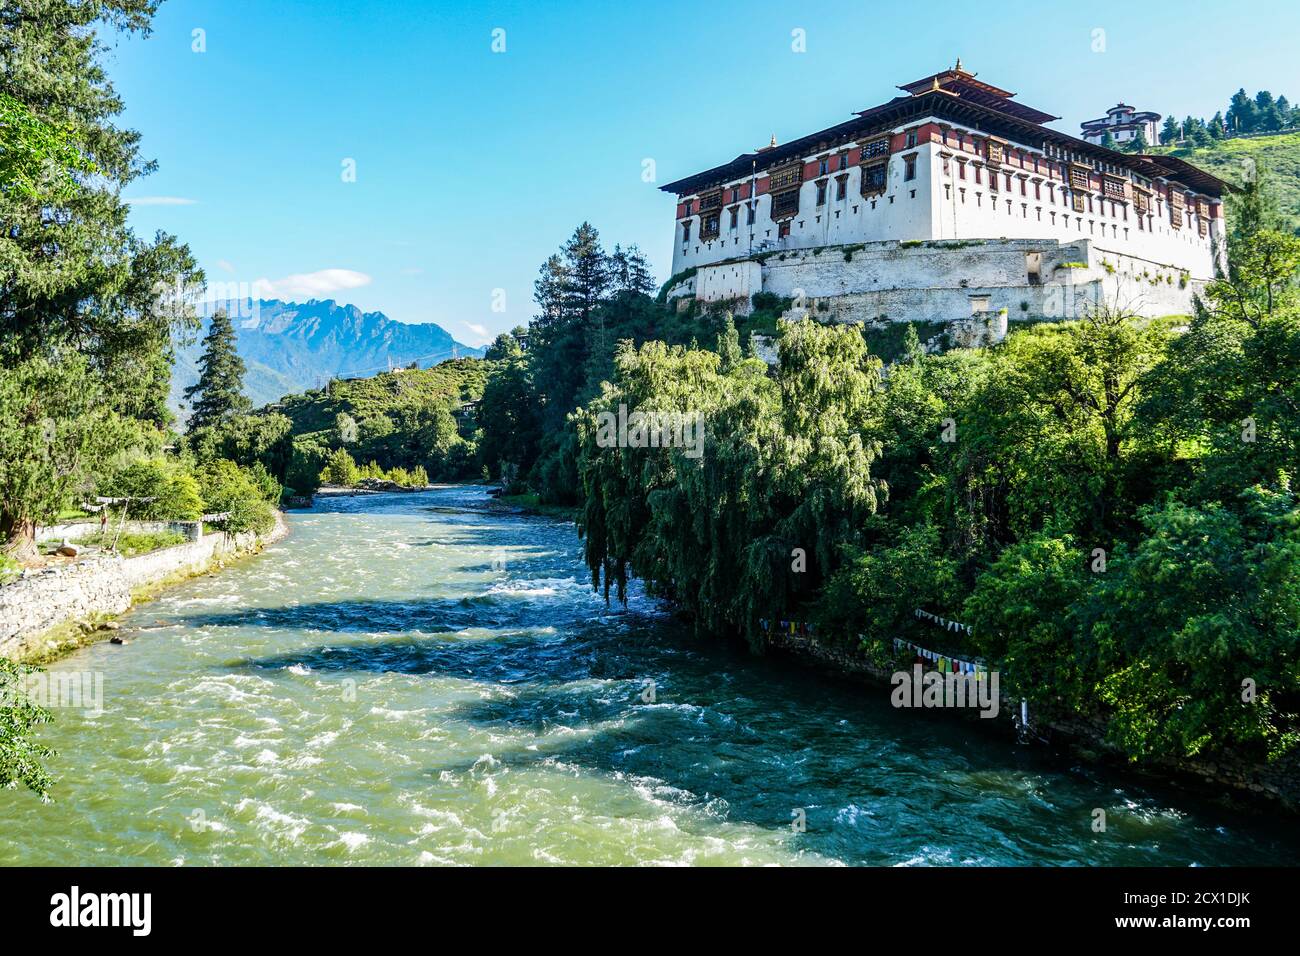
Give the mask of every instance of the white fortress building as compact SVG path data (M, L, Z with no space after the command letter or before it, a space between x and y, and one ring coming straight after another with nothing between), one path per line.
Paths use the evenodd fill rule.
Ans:
M1015 101L1014 94L980 81L958 61L956 67L900 87L904 94L829 128L780 145L773 144L661 187L677 196L671 298L728 304L739 314L747 312L754 293L770 292L827 321L973 321L1069 318L1102 299L1143 315L1187 313L1194 293L1215 275L1224 233L1223 181L1177 158L1120 153L1048 128L1056 117Z
M1099 119L1089 120L1081 124L1082 137L1087 142L1100 144L1108 131L1117 145L1136 139L1139 131L1150 146L1159 142L1158 124L1162 118L1161 114L1148 111L1137 112L1134 107L1120 103L1108 110L1105 116Z

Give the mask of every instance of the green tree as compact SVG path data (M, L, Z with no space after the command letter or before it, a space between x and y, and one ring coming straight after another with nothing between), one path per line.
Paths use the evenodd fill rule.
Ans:
M1166 145L1173 145L1181 136L1181 129L1178 122L1171 114L1165 117L1160 136L1160 143Z
M216 523L229 534L248 532L265 533L273 527L275 519L271 502L278 498L278 487L259 479L265 476L265 470L259 476L242 469L231 460L217 459L204 464L195 472L203 500L212 513L226 515Z
M1288 702L1295 702L1300 680L1292 663L1300 628L1300 511L1289 489L1270 491L1257 487L1244 492L1239 513L1216 502L1201 508L1172 502L1143 514L1148 534L1130 554L1120 554L1111 563L1098 598L1098 620L1093 630L1103 672L1097 691L1108 708L1110 738L1133 757L1190 756L1243 745L1275 757L1292 750L1300 740ZM1242 694L1247 681L1257 694Z
M13 788L22 784L46 800L53 781L43 763L55 754L52 750L31 740L31 735L37 727L51 719L50 712L32 700L27 692L27 679L36 669L0 657L0 790Z
M126 440L131 429L111 411L100 379L91 372L87 360L70 353L53 362L39 357L15 363L9 360L0 374L0 539L5 553L24 561L36 556L34 533L37 523L48 523L80 493L89 490L93 474Z
M226 310L219 308L212 317L210 327L204 339L198 381L184 391L184 395L191 403L189 426L191 430L208 427L247 411L252 404L242 391L245 365L237 350L236 337L232 322Z
M43 0L35 10L29 4L9 5L0 15L0 92L19 105L10 107L57 131L52 160L68 170L54 179L79 178L80 187L61 190L0 189L0 341L0 359L10 367L21 356L55 360L68 348L88 358L87 372L101 380L107 407L127 416L165 423L172 331L194 326L185 293L203 279L187 248L161 232L151 243L138 239L127 225L128 207L120 195L134 180L155 168L138 154L139 135L115 122L123 107L100 62L108 48L98 36L105 29L118 36L147 32L156 3L151 0ZM94 178L73 175L93 167Z
M80 187L79 174L89 174L95 171L94 165L77 149L68 133L37 118L26 105L7 93L0 92L0 189L28 199L60 200L70 198Z
M320 473L320 480L326 483L348 487L356 484L359 479L358 469L354 460L345 448L339 448L332 452L327 459L323 468Z
M99 483L99 491L107 497L136 499L126 506L129 516L136 519L155 520L196 520L204 513L204 506L196 479L176 462L158 458L152 458L132 462L115 471Z

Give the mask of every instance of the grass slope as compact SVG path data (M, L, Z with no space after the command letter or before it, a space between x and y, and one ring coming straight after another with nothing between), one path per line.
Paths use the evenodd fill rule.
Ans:
M1252 164L1268 170L1272 192L1288 228L1300 234L1300 131L1267 136L1233 138L1199 148L1183 147L1172 149L1165 147L1152 148L1151 152L1184 159L1229 182L1240 185Z

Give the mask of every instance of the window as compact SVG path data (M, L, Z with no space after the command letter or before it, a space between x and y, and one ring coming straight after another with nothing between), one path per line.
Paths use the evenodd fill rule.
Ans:
M719 213L715 212L702 216L701 221L701 225L700 238L705 241L718 237L720 228Z
M731 190L731 202L734 203L739 201L740 197L740 187L733 187Z
M722 204L722 197L721 190L716 190L712 192L702 195L700 199L700 204L699 208L701 213L719 209Z
M738 225L738 208L733 207L729 211L729 228L734 231Z
M802 182L802 164L796 163L772 171L770 175L769 189L773 194L797 185Z
M884 137L865 143L862 147L860 162L866 162L866 161L888 155L889 151L889 141L887 137Z
M771 218L791 217L797 213L799 205L799 188L786 190L772 195ZM783 234L788 235L788 223L787 228Z
M751 202L747 206L747 224L752 225L755 220L755 204Z
M905 140L905 148L914 148L917 144L917 132L915 130L907 132Z
M690 239L691 225L691 220L687 220L682 223L682 240L684 243L688 243Z
M916 179L916 155L911 155L904 158L905 166L905 173L904 177L905 181L910 181Z
M887 184L887 162L881 162L873 165L863 167L862 172L861 191L862 195L867 196L885 191Z
M845 200L847 191L847 175L842 175L837 178L836 191L836 200Z
M816 202L817 205L824 205L826 201L827 185L825 181L821 181L817 183Z
M990 170L989 175L989 187L991 191L999 191L1000 187L999 177L997 172L993 170ZM978 180L978 170L977 172L977 182Z
M819 160L819 175L827 175L829 168L829 162L828 158L824 157Z
M982 180L981 175L981 166L974 166L974 180L976 184L981 184Z
M1002 144L991 140L986 143L986 153L987 159L990 164L999 164L1003 162L1004 157Z

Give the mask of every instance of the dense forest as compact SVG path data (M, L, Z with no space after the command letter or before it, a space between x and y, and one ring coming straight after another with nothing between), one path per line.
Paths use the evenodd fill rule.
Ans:
M1251 98L1242 87L1232 96L1226 111L1217 112L1207 120L1188 115L1181 122L1172 115L1166 115L1159 137L1161 145L1172 145L1182 143L1193 146L1206 146L1215 141L1237 136L1257 134L1273 134L1300 127L1300 107L1292 106L1285 95L1274 96L1269 90L1260 90Z

